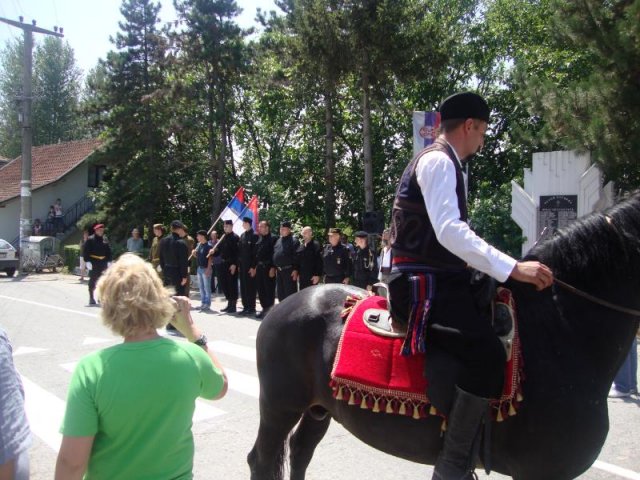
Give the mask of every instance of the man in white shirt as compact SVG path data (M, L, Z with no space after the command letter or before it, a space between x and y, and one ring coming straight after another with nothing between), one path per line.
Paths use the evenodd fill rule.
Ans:
M405 169L397 190L392 213L391 240L393 252L393 275L400 275L391 282L390 289L394 315L408 322L408 337L402 354L424 351L427 355L426 375L429 381L429 396L439 410L448 411L448 426L442 451L435 466L433 480L471 479L475 465L473 446L488 407L489 398L501 395L506 355L489 322L478 310L471 292L469 267L479 270L501 282L509 278L532 284L540 291L553 283L553 275L550 269L537 261L519 262L489 245L472 231L467 222L466 181L461 164L482 149L489 120L489 108L485 100L475 93L463 92L447 98L441 105L441 134L435 142L417 155ZM451 377L455 386L453 400L445 394L440 406L433 400L439 396L432 385L448 381L444 377ZM434 360L437 355L453 365L449 371Z

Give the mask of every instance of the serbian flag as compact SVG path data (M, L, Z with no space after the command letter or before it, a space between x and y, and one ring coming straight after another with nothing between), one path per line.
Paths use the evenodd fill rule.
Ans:
M435 112L413 111L413 132L414 146L413 150L414 156L420 151L430 145L435 141L440 124L440 112Z
M253 196L247 204L234 223L233 228L234 233L240 235L244 232L243 225L243 220L246 216L252 219L252 226L253 230L257 233L258 225L259 221L258 208L258 199L257 195L253 195Z
M225 220L230 220L235 222L245 207L244 202L244 187L240 187L237 191L234 196L222 212L219 218L224 221Z

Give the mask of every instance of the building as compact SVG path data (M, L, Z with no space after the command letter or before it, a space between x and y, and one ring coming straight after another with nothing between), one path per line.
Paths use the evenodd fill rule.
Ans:
M90 157L99 147L101 142L95 138L34 147L32 151L32 220L38 219L45 225L49 208L59 197L62 201L64 230L68 230L85 213L93 208L91 200L87 198L87 193L90 189L98 186L104 172L104 166L93 165L90 161ZM16 244L19 237L20 203L20 189L22 162L21 156L0 167L0 238Z

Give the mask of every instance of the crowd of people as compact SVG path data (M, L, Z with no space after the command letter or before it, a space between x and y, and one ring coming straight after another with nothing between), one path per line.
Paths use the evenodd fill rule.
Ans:
M219 239L216 231L197 230L195 242L189 235L187 227L179 220L171 222L169 234L165 235L164 225L154 224L154 237L151 243L148 259L162 278L165 285L173 287L176 295L189 296L190 264L195 261L201 305L199 309L204 312L211 311L212 293L219 292L223 294L228 304L219 311L223 313L238 313L237 302L240 298L242 307L240 314L262 318L274 304L277 297L280 302L297 291L321 283L338 283L351 284L368 290L379 280L381 260L390 266L388 232L382 238L382 252L387 252L382 257L369 246L369 233L362 231L355 232L355 247L347 242L346 236L337 228L329 229L328 242L323 247L315 237L311 227L302 227L300 240L292 231L292 224L288 220L280 223L278 235L272 234L270 222L265 219L259 223L257 233L252 228L252 218L243 218L243 232L240 236L233 232L233 222L227 219L223 225L223 233ZM256 311L257 300L262 310Z

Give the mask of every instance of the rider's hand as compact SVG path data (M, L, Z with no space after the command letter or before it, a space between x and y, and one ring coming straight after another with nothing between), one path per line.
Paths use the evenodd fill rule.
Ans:
M553 274L550 268L543 264L537 261L526 261L522 262L517 262L509 276L515 280L536 285L537 290L542 290L550 286L553 282Z

